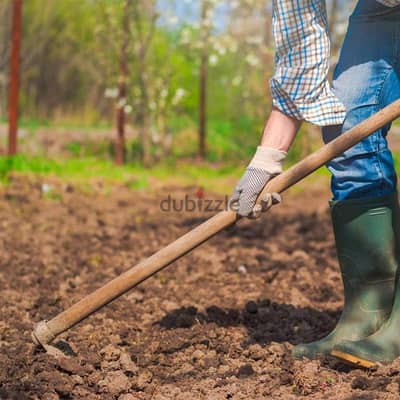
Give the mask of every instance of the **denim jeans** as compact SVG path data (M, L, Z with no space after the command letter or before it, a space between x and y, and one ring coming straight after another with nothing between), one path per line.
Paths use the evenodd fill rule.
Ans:
M324 142L328 142L357 124L400 97L400 7L388 8L373 0L359 0L354 12L350 17L348 29L337 65L334 72L333 89L346 108L346 117L342 125L325 127L322 130ZM391 125L387 125L327 164L332 175L331 188L335 200L374 197L389 194L396 190L397 180L392 156L385 138Z

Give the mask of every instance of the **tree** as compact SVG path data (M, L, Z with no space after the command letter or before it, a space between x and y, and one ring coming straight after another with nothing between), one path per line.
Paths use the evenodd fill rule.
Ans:
M148 71L149 70L148 57L149 50L154 36L156 23L158 16L156 8L155 0L142 0L134 2L133 13L133 24L134 40L136 44L136 53L135 51L139 94L139 107L137 117L138 121L141 126L141 136L143 151L143 157L142 161L145 166L150 166L152 161L151 150L151 136L150 109Z
M17 151L17 140L18 118L19 81L20 69L20 57L21 35L22 11L22 0L13 0L13 11L12 34L12 45L10 67L10 77L9 112L9 127L8 150L8 155L15 155Z
M7 98L9 86L8 81L9 57L10 53L11 33L11 23L12 19L11 15L12 11L11 2L0 2L0 116L6 115L6 111L8 99Z
M199 81L199 144L198 155L200 159L204 159L206 154L206 130L207 108L207 72L209 52L209 48L208 44L212 27L210 15L212 11L211 7L212 5L209 0L201 0L200 34L200 58Z
M121 166L124 162L125 156L125 106L127 93L128 65L128 50L130 35L130 14L131 0L125 0L124 12L122 24L122 39L120 59L120 67L119 88L117 108L117 128L116 151L115 150L116 158L116 163Z

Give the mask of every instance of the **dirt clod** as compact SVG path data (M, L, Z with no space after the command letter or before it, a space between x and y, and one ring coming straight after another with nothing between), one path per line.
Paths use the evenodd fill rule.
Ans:
M120 365L122 370L128 373L132 373L133 374L137 373L138 369L137 365L133 362L131 356L128 354L124 352L120 354L119 363Z
M246 303L246 310L248 313L253 314L257 313L258 309L257 303L253 301L250 301Z
M139 373L136 383L137 388L140 390L144 390L152 381L153 375L150 371L146 370Z
M123 372L119 371L112 371L107 373L104 379L98 382L99 387L104 391L111 394L115 396L120 394L122 392L127 391L132 387L131 383L129 379Z
M236 374L237 377L240 378L245 378L249 377L255 373L253 368L250 364L247 364L240 366Z
M107 361L115 361L119 359L121 353L120 349L119 349L113 345L110 344L100 350L100 355L103 356L104 360Z

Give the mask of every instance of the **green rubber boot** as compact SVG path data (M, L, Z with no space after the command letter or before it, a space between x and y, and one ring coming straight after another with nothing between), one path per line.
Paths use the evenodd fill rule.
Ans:
M396 279L396 287L394 297L394 301L390 316L376 332L367 338L360 340L351 342L346 340L336 345L332 351L332 355L356 365L368 368L372 368L379 363L383 364L391 362L395 359L400 356L400 337L399 333L400 327L400 272L398 269ZM400 260L400 208L393 206L395 224L394 228L396 239L396 245L397 259Z
M337 251L344 287L344 307L336 328L327 336L317 341L307 344L302 344L294 347L293 352L294 357L314 359L324 355L330 354L334 346L344 340L356 341L365 338L377 331L388 318L392 308L397 260L395 252L395 244L394 221L397 217L398 210L397 194L369 199L359 199L331 202L331 211ZM399 311L400 309L400 294L399 296Z

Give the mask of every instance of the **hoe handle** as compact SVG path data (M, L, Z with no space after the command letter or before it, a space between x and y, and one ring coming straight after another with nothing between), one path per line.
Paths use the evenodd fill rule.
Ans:
M195 248L222 230L234 224L239 218L235 212L228 210L217 214L205 222L182 236L170 244L112 280L102 287L96 290L49 321L42 321L36 327L33 333L33 339L37 344L45 345L53 340L56 336L70 328L96 311ZM270 192L276 192L281 193L319 168L332 159L338 156L371 134L400 116L400 99L393 103L324 146L270 181L266 186L259 198L264 194Z

